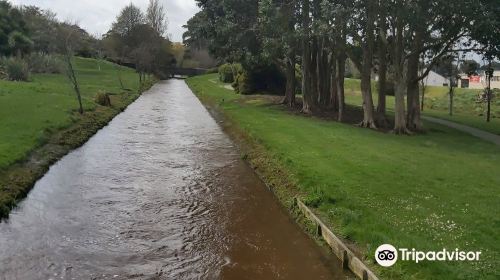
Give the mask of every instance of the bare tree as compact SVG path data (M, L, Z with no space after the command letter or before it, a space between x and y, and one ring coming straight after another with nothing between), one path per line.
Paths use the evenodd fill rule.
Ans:
M117 71L117 76L119 81L120 87L122 90L125 89L122 78L121 74L121 70L122 66L118 64L115 64L115 67Z
M168 21L166 16L166 12L164 6L160 4L159 0L150 0L149 3L146 14L146 20L149 25L161 36L165 36L167 31L168 25Z
M78 38L75 38L74 33L75 28L72 28L77 24L66 23L61 26L61 32L63 36L64 42L62 42L64 50L63 57L64 55L64 59L66 66L66 70L67 76L71 83L77 97L78 102L79 106L79 113L83 115L83 107L82 102L81 93L77 77L73 66L72 59L74 55L73 51L78 40Z

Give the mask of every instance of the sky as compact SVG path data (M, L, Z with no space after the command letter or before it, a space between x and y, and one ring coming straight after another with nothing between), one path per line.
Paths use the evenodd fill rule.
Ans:
M63 21L68 20L72 22L76 22L89 33L95 35L100 35L104 34L110 29L111 25L122 8L131 2L145 11L150 0L9 0L13 5L33 5L45 9L49 9L57 14L58 18ZM199 9L196 5L195 0L160 0L166 9L169 23L168 32L172 41L178 42L182 42L182 35L184 31L182 27Z

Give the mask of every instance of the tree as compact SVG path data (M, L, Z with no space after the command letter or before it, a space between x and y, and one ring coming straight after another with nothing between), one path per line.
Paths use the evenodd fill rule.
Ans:
M166 26L166 16L163 8L158 1L151 1L147 16L144 16L141 10L132 4L124 7L113 24L111 30L104 36L105 44L112 54L116 56L116 60L123 64L133 64L138 72L141 83L144 82L147 75L153 74L161 78L167 78L170 66L176 63L171 54L171 42L163 36ZM118 70L118 79L122 85L120 73Z
M494 59L500 59L500 36L497 35L500 33L500 7L497 0L480 0L478 5L475 6L474 15L477 19L472 24L471 37L484 47L478 52L485 57L488 62L488 64L485 70L487 78L487 86L486 90L487 102L487 110L486 119L489 123L491 119L491 103L492 99L491 80L494 70Z
M84 111L83 108L80 88L77 76L73 66L72 60L74 56L74 50L79 42L78 38L75 34L75 29L71 27L77 25L75 24L66 23L60 27L60 34L64 36L60 39L65 40L59 43L64 47L64 51L63 55L66 66L66 73L69 80L75 92L78 102L79 108L78 110L81 115Z
M487 122L490 122L491 120L491 107L492 95L491 84L491 80L493 76L494 72L493 68L491 66L491 58L489 62L489 68L484 72L486 72L487 82L486 94L487 96Z
M261 0L259 3L259 27L261 31L261 35L265 37L263 44L264 56L270 60L281 66L285 73L286 77L286 83L285 96L282 102L290 107L295 107L296 74L297 36L295 26L297 25L296 18L297 1L269 0Z
M295 1L275 0L198 0L201 11L188 22L185 40L188 44L207 44L214 55L222 61L240 62L247 66L271 61L287 70L287 88L284 101L292 100L293 64L300 64L302 76L303 113L309 113L330 110L338 114L338 120L342 120L344 109L344 76L346 68L346 57L359 69L363 102L363 120L360 125L369 128L386 125L386 92L394 82L395 100L395 112L394 133L406 134L422 130L421 113L422 108L420 84L444 56L457 51L472 50L478 48L474 43L490 46L491 51L497 50L498 35L479 23L480 16L487 17L495 32L498 25L493 0L473 0L478 7L465 0L450 1L444 0L347 0L299 0ZM375 111L372 93L372 72L379 73L378 90L378 103ZM464 6L474 6L470 9L463 9Z
M479 69L480 66L479 63L474 60L465 60L460 64L460 68L459 68L461 73L464 73L468 75L475 75Z
M33 50L37 52L48 53L54 53L58 51L53 39L57 31L59 24L56 19L56 15L52 12L48 10L43 10L38 7L34 6L22 6L20 9L23 18L26 23L26 26L29 31L30 38L33 42Z
M9 36L8 40L8 44L12 51L15 52L18 57L20 57L25 54L30 52L33 47L33 41L29 38L20 32L18 31L13 31Z
M449 115L452 116L453 114L453 105L454 99L455 89L458 83L458 78L459 70L458 66L460 62L457 60L458 54L450 54L450 55L443 57L439 63L439 64L443 69L443 75L448 78L448 83L449 91L448 89L449 105Z
M301 19L302 19L301 24L302 62L302 83L301 90L303 97L303 101L302 112L307 113L312 113L314 109L315 105L314 94L314 89L312 86L312 74L311 76L312 69L311 36L311 29L310 6L310 0L302 0Z
M388 57L388 53L387 30L388 30L387 23L387 11L388 7L386 6L387 2L380 0L378 3L379 17L378 21L377 38L377 46L378 50L377 54L378 64L378 94L377 117L377 123L382 126L387 126L388 122L386 116L386 102L387 80L388 65L387 61L389 56Z
M148 24L152 27L155 32L161 36L165 36L167 31L168 25L165 8L160 4L159 0L150 0L149 3L146 14L146 20Z
M351 31L350 35L353 39L353 44L351 46L350 57L360 71L361 73L361 90L363 101L363 120L360 124L361 127L376 128L375 120L374 107L371 86L371 76L373 64L373 59L375 43L375 23L377 12L374 1L368 0L361 1L355 1L355 10L359 17L353 19ZM359 48L360 52L352 49L354 48ZM358 35L362 33L362 37Z
M188 20L187 24L182 27L186 29L186 31L183 35L183 43L188 47L194 49L201 49L208 48L210 44L211 39L208 34L214 30L207 25L208 19L206 11L202 10L194 15L191 19Z
M28 34L28 29L20 11L16 8L12 7L9 2L1 0L0 3L0 56L9 56L15 54L20 55L30 49L32 45L32 42Z
M141 10L136 6L131 3L122 9L116 20L112 25L112 31L116 34L125 38L131 35L132 32L137 26L145 23L145 18Z

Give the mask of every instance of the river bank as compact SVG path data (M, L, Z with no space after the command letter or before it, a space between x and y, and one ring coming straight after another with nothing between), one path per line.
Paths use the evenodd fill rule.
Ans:
M130 104L139 96L141 92L152 85L139 89L137 76L132 69L123 67L121 74L127 90L122 90L119 84L116 72L116 66L112 63L90 59L76 58L75 63L77 73L80 83L85 111L82 116L76 112L76 98L64 74L36 74L32 82L14 82L0 81L2 88L0 92L0 135L1 139L0 148L0 219L8 217L9 213L28 193L38 179L45 174L51 165L70 151L80 146ZM112 106L108 107L100 106L94 103L94 96L100 91L109 92Z
M426 134L407 137L379 133L349 125L293 114L267 97L236 95L218 82L215 74L188 79L188 84L210 111L222 115L221 124L242 147L242 157L247 159L287 208L291 206L293 197L299 195L336 233L354 246L366 263L383 279L461 279L465 274L467 278L495 279L498 274L498 236L493 233L498 231L497 217L489 213L498 212L498 188L500 177L494 170L500 163L500 149L494 145L455 130L435 124L425 123L429 130ZM399 262L390 269L377 266L374 261L374 251L379 245L387 243L402 247L432 250L441 248L461 248L482 251L484 257L478 262L447 263L433 262L419 263Z

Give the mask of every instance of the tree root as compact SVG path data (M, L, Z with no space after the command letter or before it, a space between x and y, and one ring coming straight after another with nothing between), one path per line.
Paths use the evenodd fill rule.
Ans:
M398 135L413 135L413 134L410 130L405 127L399 128L394 128L392 131L393 134Z
M363 121L357 125L358 127L374 129L375 129L376 131L377 127L374 121L373 120L369 121L365 121L365 120Z

